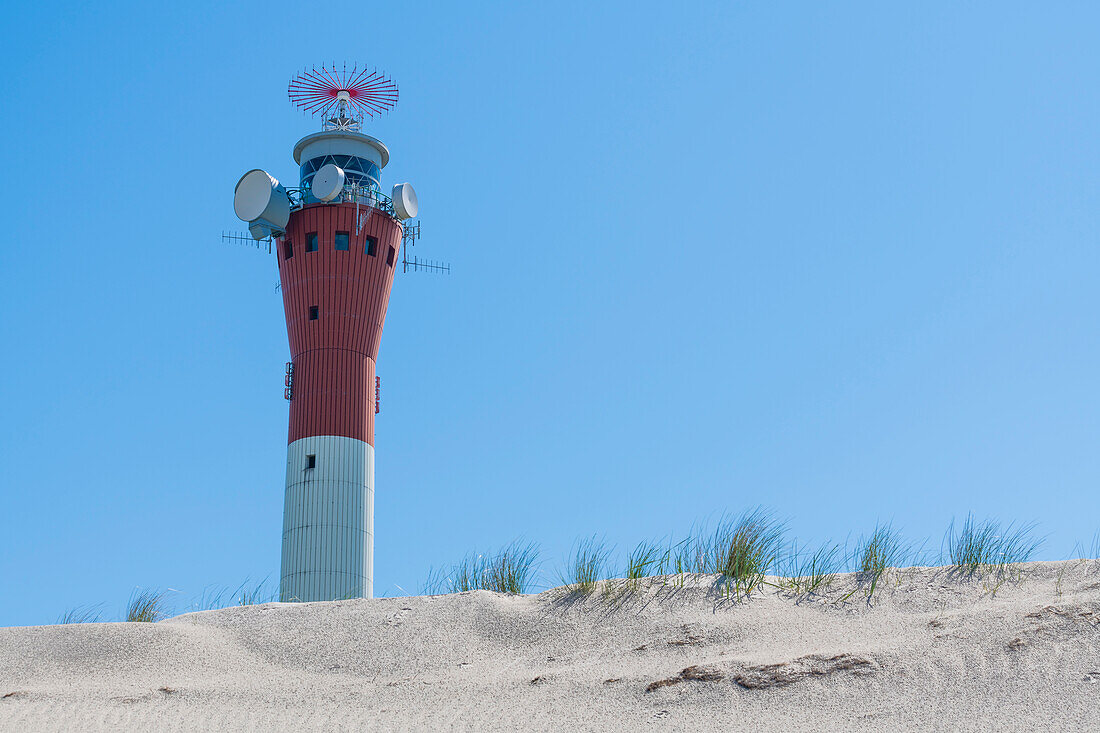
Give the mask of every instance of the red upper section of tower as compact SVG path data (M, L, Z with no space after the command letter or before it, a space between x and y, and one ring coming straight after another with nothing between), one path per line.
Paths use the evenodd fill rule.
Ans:
M292 213L283 239L279 240L277 254L289 342L294 369L288 443L307 436L333 435L357 438L373 445L375 364L403 232L399 224L386 214L359 207L363 225L358 233L355 203L309 205ZM347 249L336 249L343 244L346 234ZM314 241L317 249L309 251Z

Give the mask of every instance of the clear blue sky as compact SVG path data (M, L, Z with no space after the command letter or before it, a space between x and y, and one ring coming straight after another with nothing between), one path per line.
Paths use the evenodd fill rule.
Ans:
M403 275L395 283L379 360L383 410L377 423L376 594L416 592L431 566L520 537L540 543L550 575L577 537L599 532L617 547L688 530L694 521L762 503L789 519L792 534L806 541L847 538L885 519L936 548L950 519L968 512L1039 523L1044 558L1061 559L1100 530L1100 200L1100 12L1095 3L692 3L427 4L423 3L140 3L17 3L6 9L0 130L7 178L0 259L3 371L0 387L0 625L49 623L70 606L101 602L112 617L137 585L176 589L185 600L208 586L278 575L287 427L282 381L288 350L272 257L219 241L222 230L243 229L232 213L232 189L242 172L259 166L293 182L292 144L318 126L287 103L286 80L302 66L343 59L379 65L401 84L401 102L367 129L392 150L384 182L413 181L420 196L423 237L417 253L451 261L451 276Z

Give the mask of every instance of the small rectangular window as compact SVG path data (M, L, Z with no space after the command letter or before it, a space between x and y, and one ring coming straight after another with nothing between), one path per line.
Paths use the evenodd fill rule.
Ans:
M318 306L314 305L309 307L309 320L318 320L319 314L319 310Z
M306 469L311 469L315 468L316 464L316 458L315 454L308 454L306 457Z
M377 241L374 237L366 236L364 250L365 254L372 256L376 256Z
M349 250L349 232L345 232L337 231L335 234L335 249L338 251L345 251Z
M391 246L389 249L387 259L387 265L392 267L394 265L395 257L395 252L396 252L395 248Z
M316 232L306 234L306 252L315 252L318 248L318 236Z
M287 239L288 240L284 240L283 249L284 247L284 259L289 259L293 257L293 246L291 240Z

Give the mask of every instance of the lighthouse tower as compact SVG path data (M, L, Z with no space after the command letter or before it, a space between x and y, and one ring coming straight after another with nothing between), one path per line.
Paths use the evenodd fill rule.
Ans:
M361 131L363 118L391 107L397 98L397 86L383 76L353 69L314 69L290 81L291 100L322 117L322 130L301 138L292 150L300 171L299 187L288 189L263 170L249 171L238 182L234 200L237 216L248 222L252 237L272 241L278 267L291 359L287 365L286 396L290 402L280 587L281 601L310 601L372 596L375 470L376 361L406 220L417 215L416 197L409 183L394 186L390 197L381 193L381 173L390 160L386 145Z

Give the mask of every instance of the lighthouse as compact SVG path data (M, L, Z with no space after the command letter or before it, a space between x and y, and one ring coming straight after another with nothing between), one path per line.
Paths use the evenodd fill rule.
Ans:
M391 156L385 144L362 131L364 119L389 109L397 100L397 85L381 74L353 68L320 67L293 77L287 90L292 101L307 112L322 117L321 129L300 139L293 147L293 160L299 167L298 187L285 187L273 176L260 168L246 173L237 184L234 199L235 214L248 223L252 238L269 242L277 261L290 353L286 367L285 396L290 401L282 539L280 601L311 601L373 596L373 561L375 470L376 362L396 267L409 222L417 213L417 197L408 183L393 186L389 196L382 192L382 174Z

